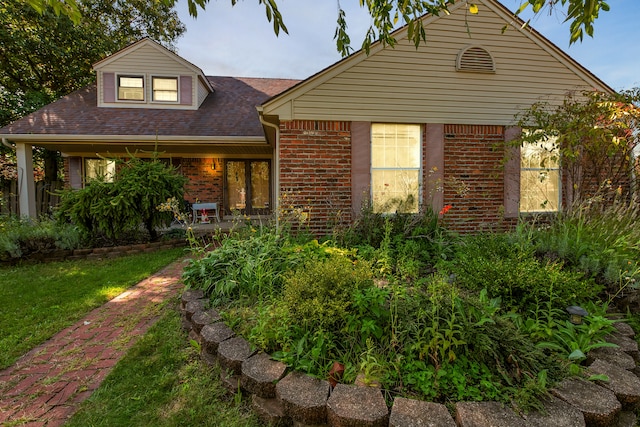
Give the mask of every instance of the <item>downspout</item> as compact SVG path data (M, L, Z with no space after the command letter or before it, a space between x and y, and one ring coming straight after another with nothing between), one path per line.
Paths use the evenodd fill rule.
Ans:
M12 150L15 149L15 146L14 146L9 143L8 142L6 138L2 138L2 144L6 147L12 149Z
M262 106L256 106L259 114L259 119L262 125L273 128L275 131L275 142L274 140L276 151L275 149L274 168L275 172L274 181L274 185L275 189L274 193L274 208L276 224L277 229L279 226L279 216L277 213L279 208L280 188L280 142L279 144L280 137L280 133L279 126L265 120L263 114L263 110Z

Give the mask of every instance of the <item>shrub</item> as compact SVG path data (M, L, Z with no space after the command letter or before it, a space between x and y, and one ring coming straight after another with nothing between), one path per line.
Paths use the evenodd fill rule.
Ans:
M127 233L144 226L152 241L157 239L156 227L168 224L172 218L171 213L159 211L156 207L172 197L182 200L186 178L177 173L173 166L168 166L155 158L146 161L133 157L126 161L118 161L118 171L113 183L94 180L83 189L62 191L60 204L57 209L57 217L61 223L70 222L76 225L85 233L90 236L102 234L111 239L119 239Z
M38 252L45 250L60 249L74 249L80 247L83 242L80 234L76 227L66 224L58 224L51 220L44 218L38 221L27 218L19 218L15 216L0 216L0 259L18 258L29 253Z
M582 273L564 270L561 263L550 261L541 261L534 257L534 246L514 244L512 235L481 235L467 238L457 257L447 265L447 269L454 275L456 283L471 290L487 289L491 297L501 297L506 305L516 307L525 312L537 302L553 298L556 305L563 307L596 297L603 287L595 284L593 280L586 279Z
M364 261L354 262L346 256L335 254L326 259L318 261L312 260L286 275L284 286L283 303L287 308L293 321L306 330L320 330L328 331L339 330L351 307L354 293L373 284L371 266Z

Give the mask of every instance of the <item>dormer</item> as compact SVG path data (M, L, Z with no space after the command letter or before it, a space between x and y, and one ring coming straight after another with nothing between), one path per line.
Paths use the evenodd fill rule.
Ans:
M214 91L202 70L149 38L145 38L94 64L93 68L97 74L97 91L98 107L115 108L176 109L197 110L208 95Z

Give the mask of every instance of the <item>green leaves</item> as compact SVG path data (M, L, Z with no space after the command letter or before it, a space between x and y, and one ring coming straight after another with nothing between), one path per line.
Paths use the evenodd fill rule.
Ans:
M567 6L565 22L570 22L570 43L582 40L585 33L589 36L593 38L594 30L594 22L598 18L600 10L605 11L609 11L611 7L603 0L528 0L523 2L515 13L516 17L530 7L535 15L540 13L544 7L548 7L552 13L556 8ZM524 24L528 25L529 21Z
M155 228L169 221L171 216L165 212L158 211L155 207L172 197L182 200L183 194L183 187L186 182L184 177L176 173L175 169L167 166L156 159L145 161L134 157L125 162L120 162L120 169L113 183L97 180L90 183L82 190L64 192L58 212L60 222L70 221L80 227L86 233L92 237L102 234L111 239L118 239L125 233L136 229L141 225L145 226L152 240L156 238Z

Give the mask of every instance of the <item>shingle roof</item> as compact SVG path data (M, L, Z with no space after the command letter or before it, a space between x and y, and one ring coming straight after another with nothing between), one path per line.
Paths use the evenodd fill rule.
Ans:
M96 86L93 84L72 93L0 129L0 134L85 135L147 135L170 136L263 136L263 130L255 107L273 96L296 84L298 80L255 78L216 77L206 76L216 92L210 94L198 110L155 109L135 108L98 108L97 103Z

